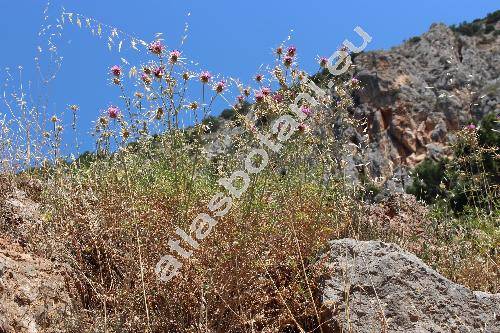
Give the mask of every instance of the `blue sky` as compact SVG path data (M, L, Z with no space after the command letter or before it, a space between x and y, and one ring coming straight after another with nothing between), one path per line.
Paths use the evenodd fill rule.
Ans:
M159 0L126 1L106 0L65 1L53 0L51 14L56 14L63 5L67 11L80 13L147 40L152 40L156 32L163 32L167 45L177 48L183 32L185 21L189 22L189 35L183 50L188 57L199 62L201 67L226 76L237 77L246 82L257 72L260 65L272 62L271 50L288 36L293 28L291 43L297 46L302 65L312 73L317 67L315 58L319 55L331 55L346 37L355 40L354 26L359 25L374 38L368 49L385 49L400 43L405 39L424 33L433 22L451 24L482 17L498 8L494 0L466 0L374 1L370 0L348 1L319 0L306 2L294 0L284 1L258 0L248 1L222 0L218 1L180 0L173 1ZM80 119L84 133L89 130L100 109L118 101L118 94L106 79L109 66L118 62L122 55L108 50L105 42L94 37L74 26L66 29L59 46L60 54L64 57L63 66L48 96L50 103L50 113L63 111L68 104L80 104ZM2 47L0 54L0 68L22 65L25 69L25 80L35 80L34 59L40 41L37 36L42 20L45 1L31 0L0 0L0 40ZM84 147L91 147L89 139L85 138Z

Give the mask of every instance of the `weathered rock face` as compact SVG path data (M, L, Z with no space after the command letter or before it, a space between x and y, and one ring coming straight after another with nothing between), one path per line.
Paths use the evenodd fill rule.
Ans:
M68 277L64 269L60 266L44 259L25 253L18 247L7 241L0 239L0 333L12 333L27 332L31 333L42 332L66 332L66 328L71 326L72 310L72 303L68 290Z
M369 169L372 176L380 177L382 181L392 177L396 168L400 165L411 167L428 157L444 155L449 142L453 140L452 131L462 127L472 119L480 119L487 113L500 111L500 84L498 80L500 69L500 59L499 22L494 22L496 29L489 32L468 36L452 31L448 26L441 24L433 24L428 32L388 51L377 51L360 54L353 60L356 67L356 74L365 87L357 96L359 104L356 109L357 115L368 122L369 145L364 162L370 162Z
M43 332L67 332L70 327L74 327L73 302L71 298L70 288L74 285L71 281L69 268L27 252L26 244L28 230L40 221L39 209L37 204L28 197L25 192L15 186L5 178L0 178L0 231L2 235L0 239L0 333L26 332L30 333Z
M389 332L393 333L454 332L500 332L500 294L490 294L472 291L448 280L424 264L420 259L396 246L376 241L358 241L351 239L335 240L330 243L330 251L326 254L328 262L329 274L322 291L322 302L331 309L330 318L330 328L335 332Z

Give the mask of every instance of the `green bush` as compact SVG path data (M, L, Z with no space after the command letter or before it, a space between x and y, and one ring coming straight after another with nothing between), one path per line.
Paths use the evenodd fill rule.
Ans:
M412 44L413 44L417 43L421 41L421 37L417 36L411 38L407 41Z
M415 168L412 185L407 189L408 193L414 194L417 198L428 203L434 203L443 199L455 213L461 213L472 207L476 209L486 209L491 212L498 203L496 192L500 183L500 166L498 162L498 149L500 145L500 135L498 129L498 122L494 113L484 117L479 127L468 127L457 133L457 140L453 146L453 155L451 159L443 159L438 161L426 160Z
M442 196L445 194L441 187L441 185L445 178L446 160L435 161L427 159L416 167L413 173L413 182L407 190L407 192L416 196L420 200L430 203L434 202L438 196Z
M227 109L223 110L220 116L225 119L228 120L234 120L235 116L236 113L235 113L234 109L230 108L232 109Z

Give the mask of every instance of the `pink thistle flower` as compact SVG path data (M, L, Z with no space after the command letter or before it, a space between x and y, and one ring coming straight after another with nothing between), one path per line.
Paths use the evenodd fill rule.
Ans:
M474 124L470 124L466 126L466 130L467 129L472 131L476 129L476 126Z
M114 119L116 119L119 115L120 111L118 107L114 106L110 106L107 110L107 111L109 118Z
M352 78L351 81L352 84L356 85L360 83L360 81L356 78Z
M264 96L267 96L271 94L271 89L268 87L263 87L261 90L261 91Z
M275 93L273 96L273 100L278 103L281 103L283 100L283 95L282 95L279 93Z
M115 76L118 77L121 75L121 67L117 65L115 65L110 68L110 73Z
M275 51L277 55L282 55L283 53L283 48L282 46L278 46Z
M262 74L258 74L255 76L255 80L258 82L261 82L263 80L263 76Z
M304 106L304 108L303 106L301 110L305 115L309 116L311 113L312 112L310 108Z
M296 47L292 45L288 47L287 51L287 55L291 57L294 57L296 54Z
M170 52L169 61L171 64L175 64L179 59L181 55L181 52L178 50L174 50Z
M237 99L238 103L243 103L243 102L245 98L244 96L240 95L236 97L238 98Z
M160 55L164 49L165 48L159 39L156 41L155 41L150 44L149 43L148 50L152 53L158 55Z
M329 59L325 57L321 57L319 60L319 63L320 67L325 68L327 67L329 60Z
M286 67L290 67L292 65L293 61L293 57L292 57L288 55L284 57L283 62Z
M219 81L214 87L214 90L219 94L223 92L226 86L226 85L225 81L221 80L223 81Z
M255 98L256 102L260 103L261 102L264 100L264 95L261 91L257 91L259 92L255 93Z
M208 83L211 79L212 77L211 73L207 71L202 71L199 77L200 81L204 84Z
M154 77L159 78L159 79L163 77L164 73L164 69L162 67L158 67L153 70Z

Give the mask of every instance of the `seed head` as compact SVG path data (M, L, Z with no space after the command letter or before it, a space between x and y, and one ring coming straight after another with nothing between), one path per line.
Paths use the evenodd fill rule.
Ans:
M198 103L196 102L192 102L189 104L189 108L192 110L197 110L198 108Z
M159 107L156 112L156 119L160 120L162 117L164 113L163 108Z
M143 82L147 85L151 84L152 80L150 76L146 74L142 74L141 78Z

